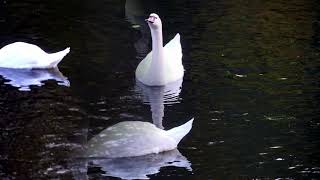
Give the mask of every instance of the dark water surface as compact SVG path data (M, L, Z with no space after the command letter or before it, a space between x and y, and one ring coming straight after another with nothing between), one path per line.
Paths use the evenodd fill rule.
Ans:
M71 0L67 1L57 0L48 1L32 0L18 1L0 0L0 47L12 42L23 41L36 44L50 52L58 51L70 45L71 51L59 66L60 72L54 74L68 79L70 86L51 79L31 86L25 85L21 87L6 75L1 74L0 81L0 179L97 179L105 177L142 178L161 179L242 179L269 178L320 179L320 131L319 110L320 92L320 3L315 0L247 0L215 0L147 1L131 0L125 1ZM74 159L74 154L84 146L86 142L104 129L118 122L132 120L155 122L167 129L183 124L193 116L195 120L193 129L181 142L177 151L130 159L111 160L107 159ZM135 83L134 71L141 59L150 49L151 41L148 28L142 20L151 12L157 12L162 19L164 30L164 42L168 42L178 32L182 35L183 63L186 70L181 90L179 85L171 90L156 88L151 90ZM43 76L38 71L25 76Z

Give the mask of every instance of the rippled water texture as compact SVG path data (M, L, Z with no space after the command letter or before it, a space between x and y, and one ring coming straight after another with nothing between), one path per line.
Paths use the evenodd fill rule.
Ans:
M320 178L319 82L320 78L320 3L315 0L247 0L200 0L163 1L117 0L44 1L36 0L14 1L0 0L0 47L18 40L36 44L48 52L54 52L70 46L72 51L64 58L57 71L12 71L0 68L0 179L96 179L104 177L167 179L223 179L286 178L303 179ZM195 117L193 128L175 151L135 158L111 159L96 158L92 159L77 156L89 140L110 126L123 121L140 121L153 122L160 128L168 129L182 124ZM157 12L163 20L165 44L179 31L181 35L185 73L183 81L172 86L149 88L135 82L134 71L139 62L150 50L151 42L149 29L143 21L150 12Z

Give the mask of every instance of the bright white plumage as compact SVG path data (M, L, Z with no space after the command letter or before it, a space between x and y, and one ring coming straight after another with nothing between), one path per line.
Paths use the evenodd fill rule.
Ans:
M163 48L162 28L162 24L160 19L158 15L152 13L147 20L149 26L151 31L152 39L152 51L141 61L136 70L136 78L141 82L146 85L151 86L162 86L171 82L173 82L183 78L184 73L184 69L182 63L182 50L180 40L180 34L178 34L168 43Z
M140 156L149 154L158 153L175 149L183 137L188 134L192 127L193 119L180 126L171 129L166 131L158 128L154 125L148 122L134 121L127 121L119 123L108 128L104 130L99 134L92 138L88 143L86 152L87 156L92 157L101 157L112 158L129 157Z
M70 52L70 48L69 47L62 51L55 53L47 53L44 51L39 47L35 45L22 42L17 42L7 45L0 49L0 67L6 68L27 69L44 69L53 68L57 67L58 63Z

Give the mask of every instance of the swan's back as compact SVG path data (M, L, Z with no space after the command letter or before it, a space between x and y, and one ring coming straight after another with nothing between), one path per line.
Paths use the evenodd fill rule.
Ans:
M99 134L90 140L87 145L86 155L90 157L105 157L112 158L127 157L140 156L148 154L157 153L161 152L175 149L181 140L191 129L193 120L190 121L182 125L167 131L158 128L154 125L150 123L146 122L136 121L128 121L119 123L104 130Z
M45 59L45 54L46 54L42 49L35 45L30 44L21 42L16 42L11 44L7 45L0 49L0 65L1 67L12 68L12 67L19 68L28 68L33 66L37 66L39 64L38 59L40 58Z
M112 158L119 157L126 157L139 156L153 153L157 153L168 150L173 149L176 143L171 139L167 137L165 131L158 128L154 125L150 123L137 121L125 121L127 122L122 122L115 125L106 129L96 136L91 139L88 144L88 148L87 152L89 157L108 157Z
M35 45L27 43L21 42L17 42L10 44L0 49L0 67L6 68L10 68L21 69L26 68L30 69L35 68L39 69L44 68L53 68L57 67L58 64L63 58L66 55L70 52L70 48L69 47L62 51L54 53L49 54L44 51L39 47Z

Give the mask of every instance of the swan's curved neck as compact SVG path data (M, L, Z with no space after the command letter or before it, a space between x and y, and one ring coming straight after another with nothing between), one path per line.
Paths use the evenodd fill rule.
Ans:
M156 29L151 29L152 41L152 56L151 65L149 71L150 71L152 75L151 79L154 81L152 83L159 85L162 85L165 81L164 77L165 71L164 51L162 33L162 29L160 28Z
M152 43L152 53L153 51L152 59L155 60L162 60L163 58L163 44L162 29L160 28L158 29L151 29Z

